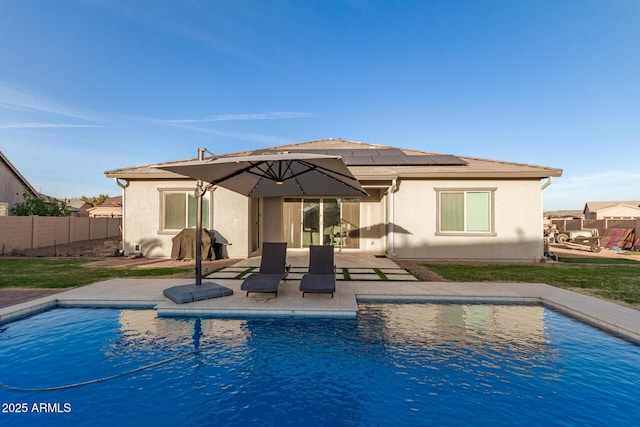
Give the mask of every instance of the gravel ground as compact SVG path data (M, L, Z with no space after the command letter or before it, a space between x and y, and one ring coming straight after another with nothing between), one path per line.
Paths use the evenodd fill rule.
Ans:
M81 241L68 244L64 244L33 249L15 250L1 255L16 257L101 257L112 256L116 250L117 241L112 238L110 239L101 239Z

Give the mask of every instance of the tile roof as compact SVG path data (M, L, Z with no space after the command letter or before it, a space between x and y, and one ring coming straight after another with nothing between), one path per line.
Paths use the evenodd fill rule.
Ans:
M250 150L219 155L221 157L251 155L257 152L311 151L344 152L349 149L348 164L349 170L360 180L372 179L409 178L442 178L495 179L508 178L537 179L561 176L563 170L549 167L468 157L365 143L331 138L326 139L272 147L260 150ZM139 179L162 179L181 178L181 176L154 168L154 164L106 171L105 175L110 178ZM385 159L379 159L381 153L390 155ZM409 158L410 162L396 161ZM368 160L356 159L355 156L369 159ZM169 164L176 162L165 162Z
M634 207L640 207L640 201L604 201L602 202L586 202L584 212L589 211L594 212L611 207L621 205L626 205Z
M122 196L117 196L115 197L109 197L104 200L99 206L100 207L122 207Z

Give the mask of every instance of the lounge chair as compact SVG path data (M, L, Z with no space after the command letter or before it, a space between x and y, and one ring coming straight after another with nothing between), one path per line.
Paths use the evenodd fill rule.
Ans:
M310 256L309 269L308 273L303 276L300 283L300 291L303 291L303 298L306 293L330 293L332 297L335 291L336 281L336 270L334 262L334 246L325 245L327 246L310 246Z
M278 287L281 280L285 279L288 274L290 267L286 263L286 242L263 242L261 262L259 271L247 277L243 282L240 289L246 291L248 296L249 292L270 293L275 293L277 298Z

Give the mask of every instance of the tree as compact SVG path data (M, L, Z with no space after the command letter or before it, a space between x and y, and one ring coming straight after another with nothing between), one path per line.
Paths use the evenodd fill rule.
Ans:
M37 198L27 191L23 192L23 202L18 202L11 210L11 214L17 216L28 216L32 215L41 216L69 216L70 212L67 208L66 203L57 199L48 197L44 198Z
M88 197L84 195L79 199L85 202L91 204L95 207L101 205L104 201L105 199L109 198L109 195L105 194L101 194L98 196Z

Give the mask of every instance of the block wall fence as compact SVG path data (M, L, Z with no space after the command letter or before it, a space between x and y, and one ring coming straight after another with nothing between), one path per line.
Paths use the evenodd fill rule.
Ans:
M5 254L15 250L37 249L44 247L96 239L119 238L120 234L121 218L62 217L26 216L0 216L0 253Z
M552 219L551 223L555 224L559 232L566 231L588 229L598 229L600 236L603 236L606 230L610 228L633 228L636 237L640 237L640 218L636 219L558 219Z

